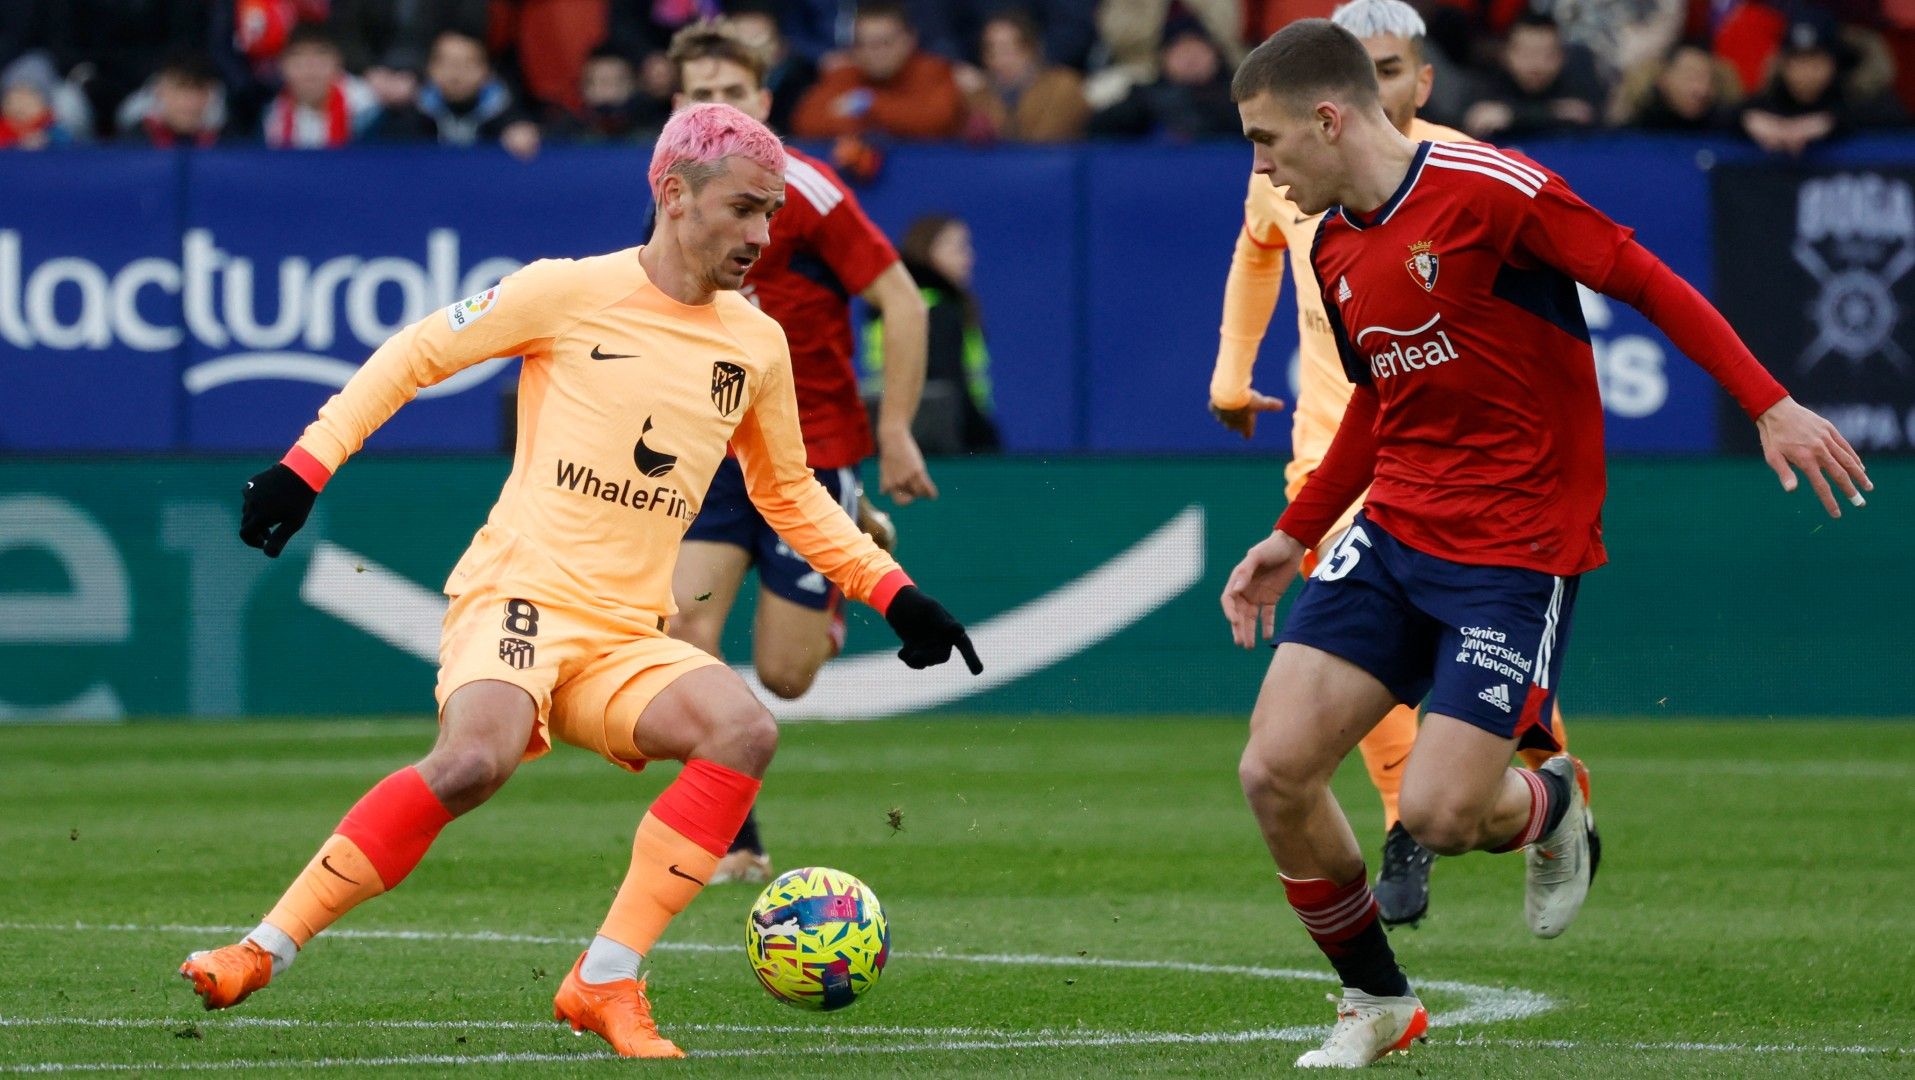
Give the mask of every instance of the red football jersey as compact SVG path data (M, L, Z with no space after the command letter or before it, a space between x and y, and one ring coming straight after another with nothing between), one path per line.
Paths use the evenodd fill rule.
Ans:
M1723 383L1754 416L1785 394L1712 307L1611 220L1576 196L1560 178L1522 155L1477 143L1423 143L1397 193L1370 215L1333 208L1317 233L1313 261L1346 372L1358 388L1330 453L1278 526L1309 546L1374 476L1365 505L1372 520L1419 551L1462 563L1521 567L1564 576L1585 572L1605 562L1599 515L1606 488L1602 412L1593 354L1576 287L1579 282L1635 305Z
M785 206L772 223L771 241L748 276L741 293L777 321L787 333L803 434L812 468L835 468L855 465L873 453L873 442L854 367L849 301L899 259L894 247L869 219L841 179L826 163L787 147Z

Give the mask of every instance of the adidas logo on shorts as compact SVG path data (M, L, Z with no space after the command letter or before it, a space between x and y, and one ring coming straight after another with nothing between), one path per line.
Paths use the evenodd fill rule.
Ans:
M1497 707L1506 714L1511 712L1512 706L1507 685L1499 683L1478 694L1480 699Z

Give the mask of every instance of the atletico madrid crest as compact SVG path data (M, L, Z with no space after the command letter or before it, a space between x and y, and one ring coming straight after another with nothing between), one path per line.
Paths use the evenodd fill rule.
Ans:
M1431 250L1433 242L1425 240L1409 245L1411 256L1405 264L1410 273L1426 291L1432 291L1437 280L1439 269L1439 256Z
M742 402L745 388L746 372L741 366L719 360L713 364L711 391L711 400L722 416L730 416Z

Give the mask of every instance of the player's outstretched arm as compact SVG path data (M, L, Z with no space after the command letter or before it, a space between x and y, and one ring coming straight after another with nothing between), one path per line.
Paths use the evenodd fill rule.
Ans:
M1245 206L1246 221L1237 238L1226 281L1218 350L1210 385L1210 410L1221 424L1246 439L1253 436L1258 415L1283 409L1284 401L1255 391L1251 384L1257 354L1281 291L1285 256L1284 235L1268 217L1266 204L1275 200L1274 193L1261 193L1256 186L1269 184L1263 176L1253 175Z
M893 262L859 295L874 307L882 319L883 390L878 420L880 490L903 506L919 498L937 499L938 492L912 430L923 392L927 363L928 311L917 286L901 262Z
M490 290L430 313L388 339L326 404L281 462L249 479L243 494L240 539L276 558L307 519L319 491L350 455L420 390L493 357L520 355L542 338L541 328L558 321L553 315L567 302L577 303L573 264L554 261L533 264L511 275Z
M1236 644L1246 649L1254 647L1259 639L1259 626L1264 639L1275 637L1275 606L1296 576L1307 548L1281 530L1276 530L1250 549L1229 576L1221 597L1221 604Z
M1855 508L1867 505L1861 491L1873 491L1873 485L1858 454L1832 423L1796 402L1792 397L1785 397L1756 418L1756 424L1766 462L1775 471L1784 490L1791 493L1798 487L1796 468L1804 474L1829 515L1838 519L1842 513L1831 489L1830 480Z

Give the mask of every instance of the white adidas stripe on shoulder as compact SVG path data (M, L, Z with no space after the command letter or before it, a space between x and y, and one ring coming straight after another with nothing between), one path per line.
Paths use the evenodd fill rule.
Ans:
M788 186L794 188L809 201L820 215L827 214L844 200L844 194L812 165L788 153L785 175Z
M1520 191L1527 197L1533 198L1541 188L1498 166L1461 159L1441 157L1431 153L1426 164L1439 168L1476 173L1494 178Z
M1493 147L1482 144L1453 143L1449 144L1439 144L1450 156L1463 157L1495 164L1499 164L1540 186L1546 184L1548 178L1541 170L1520 161Z

